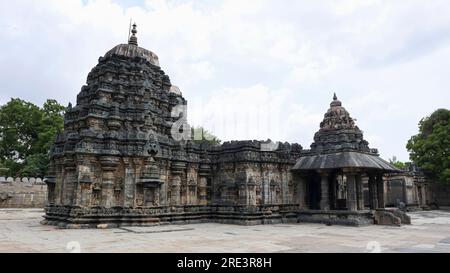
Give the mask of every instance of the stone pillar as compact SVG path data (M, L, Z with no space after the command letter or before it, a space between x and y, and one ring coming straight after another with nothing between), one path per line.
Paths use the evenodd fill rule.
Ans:
M375 209L378 208L378 197L376 181L375 174L371 173L369 173L369 178L368 183L369 189L370 207L371 209Z
M424 184L422 184L421 189L420 196L421 194L421 202L420 206L424 207L427 206L427 202L426 189Z
M352 170L344 170L344 175L346 176L347 180L347 209L350 211L357 211L357 204L356 183L356 175L354 171Z
M80 205L85 207L89 207L91 206L92 190L92 182L87 180L81 180L80 182L79 180L79 185L81 192Z
M198 204L201 205L208 205L209 202L208 197L208 179L210 179L211 175L211 167L208 163L203 163L199 165L198 176L199 174L198 199Z
M154 206L160 206L161 204L161 196L160 191L161 187L155 187L154 196Z
M56 167L55 165L56 172L54 182L54 204L57 205L62 205L62 199L63 193L64 187L63 189L64 171L64 166L63 168L62 164L57 164L55 163Z
M134 207L135 205L135 173L135 168L133 168L132 159L128 158L123 158L124 168L124 193L123 198L124 196L123 205L125 207Z
M101 195L101 206L108 208L114 206L114 185L115 175L114 175L118 161L116 157L109 157L105 156L100 158L101 163L102 167L102 181L101 186L102 190Z
M385 198L384 187L384 183L382 174L377 174L376 178L376 182L378 202L378 208L385 208Z
M56 174L56 168L53 162L52 161L49 165L48 169L47 174L44 178L44 182L46 183L47 187L47 204L55 204L55 198ZM4 179L6 182L6 177Z
M46 183L47 185L47 190L48 188L47 195L47 203L50 204L55 204L55 183Z
M237 204L239 205L243 205L243 206L247 205L247 188L245 182L244 182L237 184L238 192L238 197Z
M68 160L65 160L65 165L64 169L65 169L63 184L62 196L61 204L66 205L74 205L74 200L75 192L77 187L76 186L76 168L74 163L73 165L73 161L68 162Z
M171 197L170 204L173 206L180 205L181 199L180 201L181 185L181 179L177 174L176 176L172 177L171 186L170 184L171 190Z
M101 201L101 205L108 208L112 206L113 206L113 199L114 195L113 190L114 182L114 172L111 170L107 169L103 169L102 178L102 184Z
M197 185L193 183L196 183L192 181L189 181L188 184L187 200L187 204L191 205L195 205L197 200Z
M331 175L331 174L329 175L330 181L330 193L329 191L330 199L330 209L336 209L337 205L337 189L336 191L337 186L336 176L335 174Z
M412 202L413 201L408 198L407 188L408 182L408 178L405 178L405 180L403 180L402 187L402 194L403 202L407 205L411 204ZM412 181L411 182L412 184Z
M291 196L290 196L289 192L291 177L289 177L289 172L286 168L286 166L282 165L284 166L280 167L280 172L281 197L281 204L292 204Z
M329 174L328 172L324 172L320 171L319 174L321 179L320 186L321 192L320 209L323 210L327 211L330 210L329 197L329 182L328 177L329 179Z
M273 205L274 204L276 203L276 186L277 186L275 181L273 180L271 180L269 186L269 204Z
M357 206L358 210L364 210L364 199L363 186L361 174L357 174L356 177L356 181L357 199Z
M251 206L256 206L257 201L256 200L256 183L252 182L254 181L249 181L247 184L248 201L248 205Z
M207 178L205 177L200 177L199 179L198 192L198 196L197 200L199 205L207 205Z
M307 180L306 176L305 176L301 174L295 174L294 176L297 183L297 196L300 210L304 209L308 209L308 207L306 201Z
M189 193L186 171L187 166L186 162L176 161L172 161L171 164L172 186L172 197L176 197L173 194L175 190L177 199L177 200L175 205L183 205L187 204L188 198L187 200L187 196ZM178 187L175 189L174 186Z
M75 195L74 199L74 203L79 206L87 207L91 206L92 188L93 179L91 178L95 176L92 172L90 159L83 156L78 156L77 161L77 181Z
M263 172L262 179L262 189L261 194L262 192L262 198L263 204L270 204L270 176L266 173L268 172ZM266 166L262 166L263 168Z

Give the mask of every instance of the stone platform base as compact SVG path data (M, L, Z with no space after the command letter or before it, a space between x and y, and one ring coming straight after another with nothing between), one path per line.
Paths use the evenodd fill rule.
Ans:
M302 210L298 212L298 222L315 223L321 223L329 225L339 225L358 226L362 226L374 224L374 217L372 211L343 211L333 210L329 211L309 210Z
M127 226L149 226L169 224L220 223L226 224L249 225L288 223L297 223L297 205L283 205L281 206L258 206L254 207L234 206L173 206L149 208L125 208L121 207L109 208L98 207L92 208L86 208L70 206L48 206L42 224L58 226L62 228L111 228Z
M242 206L215 206L172 206L149 208L125 208L121 207L107 208L100 207L88 208L69 206L48 206L42 224L58 226L62 228L112 228L130 226L151 226L171 224L221 223L225 224L248 225L291 223L319 223L330 225L364 226L373 224L386 225L398 225L411 223L410 217L398 210L354 211L337 211L303 210L299 211L297 205L263 206L250 207Z

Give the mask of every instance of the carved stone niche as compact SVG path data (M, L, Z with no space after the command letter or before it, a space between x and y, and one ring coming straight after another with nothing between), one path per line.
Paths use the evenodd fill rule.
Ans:
M102 188L100 183L96 182L92 184L92 206L96 206L100 205L101 201L101 194Z
M254 179L253 177L250 177L247 182L247 191L249 202L248 200L248 205L253 206L255 206L257 203L257 197L256 190L257 184Z
M247 186L245 182L243 181L241 181L236 183L236 188L238 191L238 196L245 196L247 192Z
M274 188L279 184L273 179L271 179L270 182L270 186L272 189L276 189Z
M189 195L196 195L197 191L197 186L198 186L196 181L192 179L191 179L187 181L187 185L189 193Z
M147 162L143 169L142 173L138 181L138 184L141 184L149 186L158 186L163 183L163 182L160 177L160 171L154 159L150 158Z
M113 187L114 197L116 202L119 203L123 202L122 197L123 199L124 183L124 179L122 178L120 178L116 180L114 185Z
M144 206L148 207L153 206L159 206L160 202L160 187L163 182L160 176L160 171L158 166L153 157L151 157L146 163L140 176L137 182L138 192L142 193L142 196L138 202L140 206Z

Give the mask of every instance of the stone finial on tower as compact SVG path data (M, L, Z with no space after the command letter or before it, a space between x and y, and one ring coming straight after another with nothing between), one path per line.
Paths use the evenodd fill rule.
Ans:
M138 46L137 36L136 38L137 30L136 28L137 26L135 22L132 26L133 28L131 32L132 34L130 38L129 39L128 43L129 45L133 45Z
M334 93L333 100L330 105L332 107L338 106L342 106L341 100L340 102L338 99L336 93Z

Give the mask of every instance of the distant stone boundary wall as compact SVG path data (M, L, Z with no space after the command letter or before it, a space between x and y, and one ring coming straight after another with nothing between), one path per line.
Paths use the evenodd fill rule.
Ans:
M18 178L8 177L0 177L0 208L42 208L45 206L47 199L47 187L42 178L16 177Z
M437 183L430 184L428 192L428 203L432 205L436 205L439 207L450 207L450 185L448 185Z

